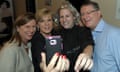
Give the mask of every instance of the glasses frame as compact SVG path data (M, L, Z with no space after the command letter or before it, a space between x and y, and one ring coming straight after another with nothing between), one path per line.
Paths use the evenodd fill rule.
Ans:
M85 13L79 15L82 16L83 16L87 14L88 15L89 15L99 10L92 10Z

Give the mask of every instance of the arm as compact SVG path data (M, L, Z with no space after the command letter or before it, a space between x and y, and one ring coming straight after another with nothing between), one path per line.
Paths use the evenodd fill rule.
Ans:
M77 72L81 69L83 68L83 70L88 70L92 68L93 64L93 62L91 58L92 57L93 49L93 45L94 45L91 33L89 29L83 29L81 33L82 37L81 35L82 40L81 38L82 43L81 43L83 48L83 52L79 54L79 55L76 61L75 66L74 68L76 72Z
M87 54L89 57L92 57L93 51L93 46L92 45L88 45L83 51L83 53Z

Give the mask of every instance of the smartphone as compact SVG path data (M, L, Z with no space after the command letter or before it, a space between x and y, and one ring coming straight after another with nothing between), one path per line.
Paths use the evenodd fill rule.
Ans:
M61 36L48 36L50 37L46 37L46 44L45 49L46 47L46 54L47 64L48 64L54 54L57 52L61 53L63 47L62 46L62 40Z

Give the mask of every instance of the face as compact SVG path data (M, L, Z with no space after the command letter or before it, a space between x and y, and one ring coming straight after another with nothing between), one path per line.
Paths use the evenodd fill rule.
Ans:
M101 17L101 14L99 10L95 10L93 6L91 5L85 5L87 6L82 6L81 11L80 9L81 19L83 23L84 24L86 25L84 26L90 27L88 28L94 29L98 23Z
M60 12L59 16L60 14L60 22L61 26L62 26L66 29L72 28L74 25L74 20L75 18L69 9L61 9Z
M17 27L17 31L18 31L23 41L24 42L28 42L26 41L31 40L36 30L36 21L34 20L32 20L27 23L19 27Z
M50 34L53 28L53 23L52 16L50 15L46 15L44 16L43 16L41 21L38 22L39 27L40 29L40 33L45 34Z

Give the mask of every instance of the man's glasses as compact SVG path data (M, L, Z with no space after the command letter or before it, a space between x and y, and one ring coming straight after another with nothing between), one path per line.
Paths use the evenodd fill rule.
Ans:
M79 15L83 16L87 14L88 15L93 14L91 13L95 12L99 10L91 10L93 11L89 11L85 13L82 13Z

